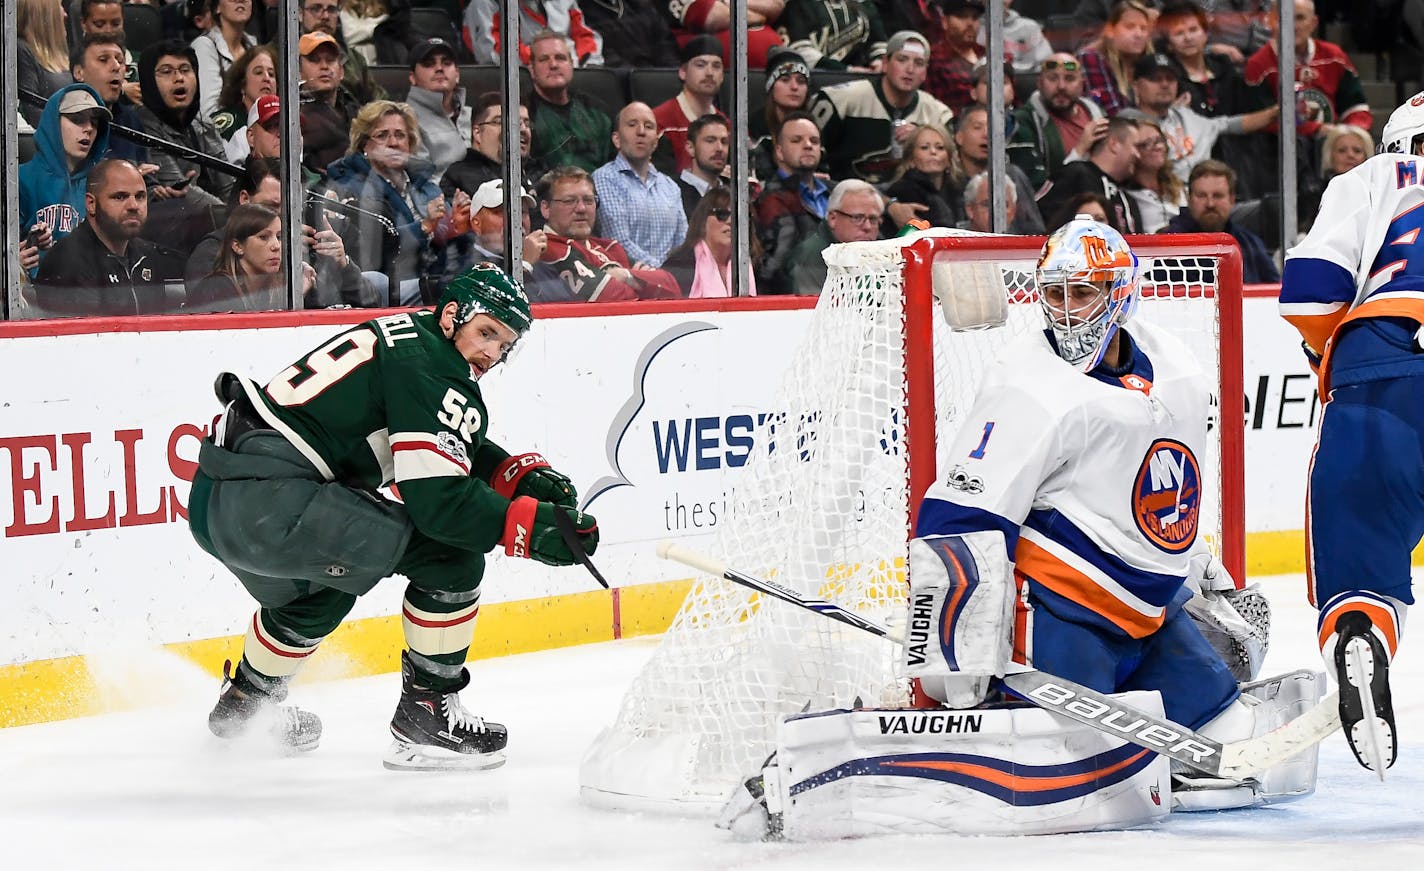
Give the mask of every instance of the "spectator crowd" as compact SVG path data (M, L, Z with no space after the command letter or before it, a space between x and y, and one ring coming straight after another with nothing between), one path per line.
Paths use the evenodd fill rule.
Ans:
M506 232L522 237L524 282L535 302L582 302L727 296L734 286L731 122L724 103L731 25L727 0L298 0L301 182L300 288L284 283L276 0L153 0L18 0L18 123L33 145L19 171L24 301L33 316L281 309L292 292L306 307L430 304L448 279L482 260L500 261ZM1265 0L1035 0L1031 12L1054 16L1054 29L1005 1L1005 57L986 57L982 0L748 0L750 248L741 285L752 294L818 294L826 271L820 252L833 243L892 237L908 226L990 230L990 99L1004 100L1008 233L1043 234L1085 211L1127 233L1228 232L1244 249L1247 282L1278 281L1270 233L1258 233L1276 178L1278 38ZM1295 0L1296 111L1303 230L1327 181L1373 154L1371 114L1359 76L1344 49L1321 38L1312 0ZM471 69L500 61L498 15L515 9L525 84L517 118L505 118L498 90L465 89ZM518 218L504 214L504 123L517 123L524 190ZM987 93L991 64L1004 65L1004 94Z

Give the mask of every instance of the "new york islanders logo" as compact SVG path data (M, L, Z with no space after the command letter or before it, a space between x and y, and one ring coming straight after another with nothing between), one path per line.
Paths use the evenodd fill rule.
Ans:
M1190 449L1181 442L1170 439L1157 439L1148 449L1135 479L1132 495L1132 513L1138 528L1153 545L1169 553L1181 553L1189 549L1195 540L1199 521L1201 498L1201 476L1199 464Z

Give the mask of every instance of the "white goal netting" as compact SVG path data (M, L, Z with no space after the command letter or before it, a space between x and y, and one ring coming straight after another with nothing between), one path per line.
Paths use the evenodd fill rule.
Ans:
M975 250L976 240L948 234L915 243L955 275L958 264L993 259L1011 302L1006 326L977 332L952 332L932 309L933 373L906 364L907 335L917 336L905 300L929 289L929 271L905 269L907 239L834 246L826 255L830 273L804 340L782 380L772 412L755 434L756 448L734 484L728 520L705 549L730 566L841 605L883 624L903 619L912 462L922 469L932 458L913 452L905 428L911 396L929 395L911 388L932 375L933 409L916 408L914 414L932 413L939 444L947 445L968 409L985 367L1007 340L1043 326L1032 282L1037 245ZM800 711L908 702L898 666L898 648L875 637L711 576L699 576L658 649L624 696L617 720L597 737L580 767L583 796L591 802L623 807L716 808L738 783L758 770L772 748L777 720ZM1145 260L1141 318L1167 327L1194 350L1209 376L1219 375L1218 258L1176 251ZM1219 486L1203 503L1202 530L1219 543L1223 528ZM1202 470L1210 482L1222 467L1215 440Z

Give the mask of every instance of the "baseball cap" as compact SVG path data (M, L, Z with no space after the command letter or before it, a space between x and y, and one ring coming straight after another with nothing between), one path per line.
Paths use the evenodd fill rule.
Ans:
M280 100L278 96L271 94L267 94L259 97L252 105L249 110L247 122L248 126L261 125L279 115L280 109Z
M414 67L435 53L442 52L450 56L451 60L457 60L458 56L453 46L446 40L440 37L429 37L412 48L409 55L410 67Z
M931 47L927 38L917 31L909 30L903 30L896 33L888 40L886 49L887 57L901 51L908 50L914 53L917 45L919 51L929 58Z
M1160 53L1150 53L1143 56L1134 64L1134 78L1146 78L1161 70L1167 70L1180 78L1180 71L1167 55Z
M471 214L477 212L483 208L501 208L504 204L503 179L496 178L485 182L475 191L471 198ZM525 204L531 207L535 206L535 198L526 190L521 193Z
M112 120L112 115L109 109L95 98L92 92L85 87L71 89L63 95L57 113L64 115L78 114L87 112L94 113L100 113L105 120Z
M804 59L799 53L792 50L781 48L774 48L767 53L765 68L766 73L765 88L769 92L776 81L783 77L799 73L810 82L810 70Z
M725 60L722 43L715 37L705 34L700 34L687 42L682 48L680 54L680 60L684 64L699 56L712 55Z
M340 46L334 36L323 31L312 31L301 36L299 40L299 54L304 57L308 56L322 46L329 44L338 54L342 54Z
M980 0L933 0L932 5L936 7L946 15L962 16L966 13L981 17L985 12L985 4Z

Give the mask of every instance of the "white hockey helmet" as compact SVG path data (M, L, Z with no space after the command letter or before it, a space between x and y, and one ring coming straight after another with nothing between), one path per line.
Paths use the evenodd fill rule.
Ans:
M1132 317L1138 302L1138 261L1123 237L1116 230L1085 215L1079 215L1050 235L1042 250L1035 273L1042 308L1053 334L1059 355L1067 362L1085 372L1092 370L1102 359L1115 332ZM1073 286L1091 286L1099 292L1090 301L1074 303Z
M1377 153L1396 153L1409 155L1414 153L1413 143L1416 137L1424 134L1424 92L1419 92L1394 110L1383 129Z

